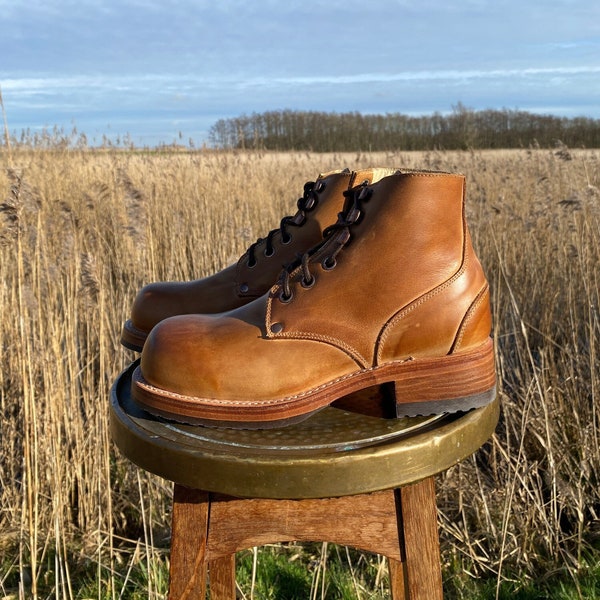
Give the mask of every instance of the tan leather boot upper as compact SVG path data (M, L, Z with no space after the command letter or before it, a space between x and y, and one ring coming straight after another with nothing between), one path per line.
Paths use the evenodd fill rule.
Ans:
M273 230L265 237L252 244L236 263L209 277L189 282L158 282L147 285L138 294L134 301L130 319L124 324L121 340L123 345L134 350L141 350L147 335L156 324L168 317L181 314L208 313L218 313L241 306L262 295L274 284L280 271L299 254L305 252L321 240L323 230L336 221L338 212L342 209L344 201L343 193L356 178L370 183L374 177L381 177L385 172L377 169L366 169L358 172L338 171L320 175L315 182L310 182L305 185L303 197L298 200L298 212L292 217L284 217L278 229Z
M488 284L472 246L464 215L464 176L429 172L410 172L393 174L373 184L353 188L336 224L329 228L326 241L302 258L302 263L282 277L269 293L246 305L222 314L173 317L158 325L148 338L132 388L134 398L152 411L186 421L249 425L272 422L286 423L326 405L346 393L388 381L396 385L396 403L407 414L462 410L488 402L493 398L495 379L493 350L490 337L491 321Z

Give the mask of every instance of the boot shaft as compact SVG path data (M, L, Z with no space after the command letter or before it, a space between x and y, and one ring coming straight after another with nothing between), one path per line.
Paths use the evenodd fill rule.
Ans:
M280 228L251 246L239 259L236 268L237 293L241 298L245 297L250 298L260 296L272 286L282 268L292 262L296 257L318 244L325 229L335 222L344 205L344 192L358 184L370 184L393 172L392 169L371 168L358 171L343 170L320 174L316 181L306 184L303 198L298 201L298 212L288 219L287 227L283 220Z
M308 259L289 276L290 296L281 284L272 289L267 309L267 331L269 336L320 340L343 348L363 367L431 352L445 354L452 350L471 305L487 290L487 282L473 250L464 215L465 179L462 175L431 172L398 172L375 183L361 185L348 194L345 210L325 241ZM473 344L481 343L488 335L489 297L478 303L478 312L469 318L478 324ZM472 335L463 328L461 344L470 344Z

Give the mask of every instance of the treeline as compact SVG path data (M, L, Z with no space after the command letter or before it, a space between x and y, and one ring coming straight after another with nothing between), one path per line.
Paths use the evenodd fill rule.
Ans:
M217 121L209 130L209 141L213 147L227 149L240 148L273 150L342 151L358 151L507 148L534 147L548 148L558 146L600 148L600 120L584 117L570 118L536 114L510 109L474 111L459 104L447 115L436 113L425 116L410 116L398 113L378 114L342 113L282 110L257 113Z

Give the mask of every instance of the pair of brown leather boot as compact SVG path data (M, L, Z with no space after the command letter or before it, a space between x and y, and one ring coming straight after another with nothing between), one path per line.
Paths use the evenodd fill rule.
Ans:
M495 397L495 376L488 283L473 249L464 214L465 177L441 172L384 169L331 172L306 185L295 216L283 218L279 228L253 244L237 263L208 278L188 283L159 283L146 286L138 295L122 335L123 345L143 351L132 381L132 395L137 402L151 412L177 421L231 427L270 427L299 421L350 392L385 383L394 389L397 416L463 411L489 403Z

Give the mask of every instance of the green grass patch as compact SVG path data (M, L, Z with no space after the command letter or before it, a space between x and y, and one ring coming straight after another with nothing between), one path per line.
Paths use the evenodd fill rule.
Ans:
M389 591L385 561L377 556L332 544L285 544L260 548L256 551L250 550L239 553L237 557L237 581L243 594L258 600L305 600L311 598L323 600L352 600L358 598L373 600L382 600L389 597Z

